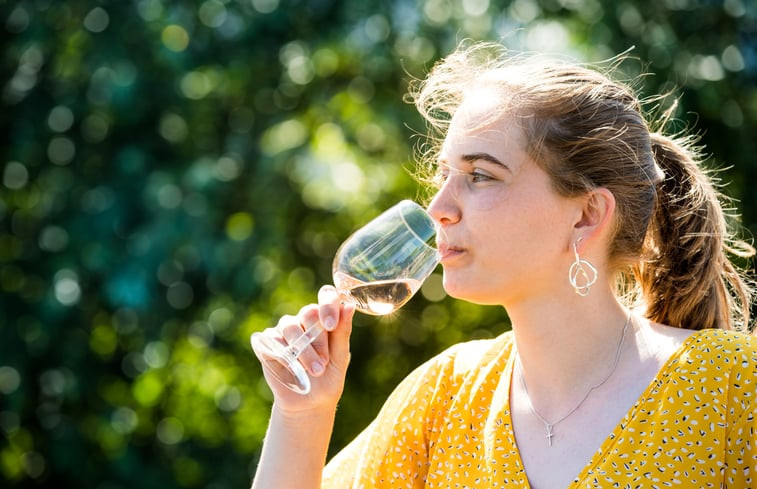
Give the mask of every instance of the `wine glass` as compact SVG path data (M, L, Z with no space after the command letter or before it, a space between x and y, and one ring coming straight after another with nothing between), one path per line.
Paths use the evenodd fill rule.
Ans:
M436 267L439 261L439 255L433 244L435 237L434 222L425 209L413 201L403 200L387 210L354 233L342 243L335 255L332 267L334 284L344 301L352 302L358 311L371 315L386 315L400 308L417 292L423 282ZM251 335L251 344L266 368L284 385L301 394L309 393L311 385L309 377L298 359L302 351L324 331L319 320L305 326L305 330L301 336L289 344L258 332Z

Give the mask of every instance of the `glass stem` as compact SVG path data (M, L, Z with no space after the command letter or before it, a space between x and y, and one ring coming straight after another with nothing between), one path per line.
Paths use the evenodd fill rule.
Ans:
M309 325L303 333L292 343L286 349L288 357L292 360L296 360L299 356L324 330L320 322L316 320L313 324Z
M312 324L308 325L302 335L301 335L292 343L286 348L287 357L291 361L296 360L304 350L308 346L324 331L325 331L319 320L315 320ZM348 302L355 303L347 299L348 298L343 297L341 303L344 304Z

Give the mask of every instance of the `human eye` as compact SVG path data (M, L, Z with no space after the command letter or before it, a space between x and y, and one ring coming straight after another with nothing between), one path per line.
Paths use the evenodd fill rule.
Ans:
M469 178L472 183L480 183L484 182L493 181L494 177L488 173L480 169L475 169L469 173Z

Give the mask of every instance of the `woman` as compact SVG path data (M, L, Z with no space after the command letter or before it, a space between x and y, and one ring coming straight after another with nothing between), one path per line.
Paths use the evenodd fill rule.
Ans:
M716 190L700 167L690 139L669 137L650 128L631 89L587 68L531 58L510 58L493 45L463 47L438 64L411 95L421 112L444 139L433 157L438 188L428 210L438 224L445 288L449 295L472 302L504 306L513 328L496 339L467 342L450 348L412 372L393 393L374 422L322 470L348 360L352 307L341 304L333 287L322 287L318 305L305 306L298 316L286 316L266 334L293 339L308 318L319 318L330 333L301 359L314 378L312 394L305 397L290 392L268 377L276 401L253 488L279 488L566 487L756 487L757 463L757 341L748 333L750 288L725 253L753 255L751 246L731 238Z

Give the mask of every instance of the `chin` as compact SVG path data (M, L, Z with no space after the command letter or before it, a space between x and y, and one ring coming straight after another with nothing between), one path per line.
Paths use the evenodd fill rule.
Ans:
M485 291L481 290L480 283L476 284L466 283L449 279L445 273L443 284L444 289L448 296L479 305L497 305L501 303L497 300L495 300Z

